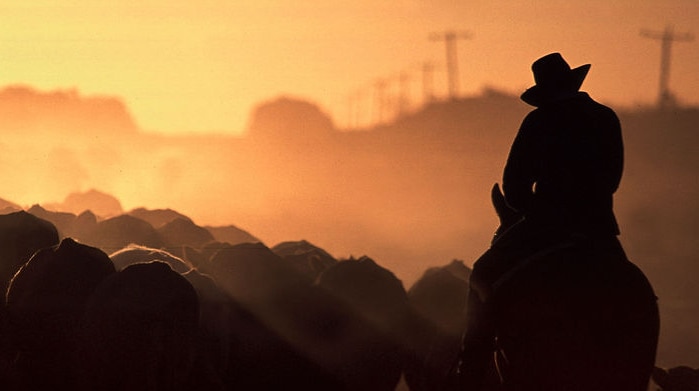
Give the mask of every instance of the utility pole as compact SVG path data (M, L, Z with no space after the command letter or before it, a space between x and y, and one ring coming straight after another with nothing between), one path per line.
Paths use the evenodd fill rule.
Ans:
M397 114L399 118L405 115L408 111L410 104L410 87L409 89L410 81L410 77L407 71L404 70L399 73L398 78L398 82L399 88Z
M374 120L375 124L383 124L385 118L387 102L386 95L386 91L389 83L387 79L381 78L374 81Z
M347 100L347 129L355 129L359 127L359 123L358 119L359 115L360 95L358 92L353 92L348 95Z
M644 29L640 31L643 37L659 40L661 41L661 57L660 68L659 91L658 100L657 104L659 109L664 109L674 104L674 99L669 89L670 64L671 56L671 49L673 42L685 42L694 40L693 35L688 33L684 34L675 34L671 25L667 25L663 32L652 31Z
M349 94L349 115L350 129L358 129L364 126L370 125L371 119L371 93L367 88L361 87Z
M430 62L424 62L422 65L422 79L423 101L423 105L431 104L434 100L433 79L434 65Z
M446 58L449 98L452 99L456 98L458 94L459 82L459 72L457 52L457 39L471 39L471 34L467 32L458 32L449 30L442 33L434 33L429 36L430 41L444 41L446 48Z

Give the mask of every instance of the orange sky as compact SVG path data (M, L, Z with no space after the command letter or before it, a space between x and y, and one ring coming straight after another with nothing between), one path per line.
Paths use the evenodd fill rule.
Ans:
M396 78L400 71L408 72L413 103L418 105L421 92L419 68L425 60L437 65L434 75L435 92L445 92L444 45L427 40L430 33L454 29L470 31L472 38L458 42L462 94L476 93L485 84L517 93L531 84L530 63L549 51L561 51L573 66L589 62L594 64L584 87L600 100L614 104L653 103L657 94L660 42L640 37L641 28L661 30L670 22L678 33L691 32L699 36L699 0L547 0L543 1L375 0L238 0L234 1L198 0L67 0L59 2L44 0L9 0L0 5L0 85L23 83L44 90L77 88L82 94L116 95L122 97L143 129L160 132L223 132L237 135L244 128L248 113L255 104L286 93L318 102L342 126L347 123L347 98L358 90L364 97L364 112L368 118L374 82L379 78ZM681 102L699 104L699 41L674 44L670 86Z

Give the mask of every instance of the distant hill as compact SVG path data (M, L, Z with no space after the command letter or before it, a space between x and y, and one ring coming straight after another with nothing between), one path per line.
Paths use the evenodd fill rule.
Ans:
M134 133L138 131L138 126L130 114L125 104L118 98L106 96L82 96L75 90L59 90L48 92L42 92L28 86L8 86L0 91L0 129L4 130L39 131L65 131L75 134L90 132L115 131Z
M113 217L122 214L123 210L120 201L115 197L97 190L93 189L84 192L76 192L69 194L62 203L51 204L47 204L46 207L52 210L71 213L78 215L85 211L89 210L99 217L106 218Z
M379 130L409 133L414 132L423 132L448 139L463 137L463 132L467 131L477 138L485 138L490 139L502 137L511 138L525 115L534 108L519 100L518 96L493 89L485 89L480 95L467 97L441 102L436 102L426 106L418 112L400 118L394 123Z

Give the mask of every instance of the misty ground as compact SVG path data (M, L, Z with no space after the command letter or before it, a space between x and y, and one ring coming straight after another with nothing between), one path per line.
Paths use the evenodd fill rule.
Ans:
M388 125L356 132L337 132L321 138L303 132L303 125L290 137L260 139L219 136L170 137L134 132L87 129L72 133L47 130L18 131L7 127L0 144L0 178L4 184L0 197L24 205L61 201L70 192L96 188L118 197L126 210L138 207L174 209L192 218L198 225L238 225L271 246L281 241L306 239L337 257L368 255L395 273L408 288L426 268L460 258L470 265L486 248L497 223L490 206L489 191L493 183L500 180L502 168L517 127L529 108L515 98L491 92L480 97L432 105ZM626 170L614 204L622 231L621 240L630 257L648 276L656 290L663 318L658 365L699 365L699 273L697 233L699 229L699 182L696 174L699 109L691 108L659 112L652 110L619 110L626 147Z

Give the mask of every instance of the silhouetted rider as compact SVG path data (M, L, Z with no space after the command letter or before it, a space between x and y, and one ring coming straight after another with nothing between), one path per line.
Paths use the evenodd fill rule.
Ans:
M613 194L617 190L623 171L623 145L619 120L613 110L595 101L586 93L579 90L590 68L589 64L572 69L559 53L551 53L533 62L532 70L536 84L521 95L521 99L536 108L526 116L511 147L503 175L503 188L505 201L520 220L506 231L495 237L491 246L476 262L471 277L471 293L469 299L469 328L465 336L461 368L461 380L471 389L478 389L487 360L492 357L492 328L488 300L494 285L511 271L521 261L574 235L592 240L596 243L615 242L619 231L613 211Z

